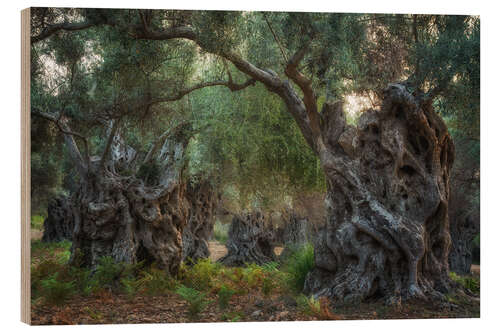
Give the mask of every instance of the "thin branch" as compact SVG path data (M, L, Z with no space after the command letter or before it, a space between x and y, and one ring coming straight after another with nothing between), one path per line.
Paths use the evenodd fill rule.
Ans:
M49 25L44 28L40 34L31 37L31 44L34 44L47 38L59 31L63 30L68 31L75 31L87 29L97 25L96 22L86 21L84 22L74 23L70 23L66 22L62 23Z
M234 83L231 78L229 81L225 81L217 80L219 81L206 82L200 83L188 88L182 90L172 96L154 99L146 105L151 105L165 102L169 102L176 101L182 99L186 95L196 90L201 89L206 87L217 86L224 86L230 89L232 92L241 90L246 88L256 83L255 79L252 78L241 84Z
M166 139L171 136L178 132L180 129L189 124L189 122L182 122L172 128L167 129L154 143L150 150L148 152L142 164L146 164L150 162L156 152Z
M267 17L266 13L263 13L264 18L272 34L274 39L278 46L281 52L284 62L284 64L287 64L288 61L284 49L279 40L273 29L271 24Z
M285 70L285 74L296 84L297 84L304 94L303 100L307 113L312 131L315 135L319 136L320 132L320 127L319 116L317 108L317 99L312 86L312 81L298 71L297 67L303 59L309 47L311 40L307 41L290 59Z
M100 162L100 170L103 170L108 159L110 154L111 146L113 142L117 132L121 118L117 118L119 119L115 119L112 121L112 125L110 133L108 136L105 148L101 157Z
M72 131L69 127L67 123L67 119L63 117L63 113L61 112L58 114L54 114L43 112L35 108L31 108L31 114L47 120L53 122L58 128L60 132L64 134L67 144L71 147L68 147L76 163L79 170L82 175L86 174L87 169L90 165L90 154L88 146L88 142L87 138L83 135L77 132ZM85 163L76 144L73 137L79 138L83 143L85 151Z

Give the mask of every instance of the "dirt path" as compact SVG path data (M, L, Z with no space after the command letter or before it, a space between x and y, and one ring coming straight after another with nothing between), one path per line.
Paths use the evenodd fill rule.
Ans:
M227 250L226 246L222 244L217 241L209 241L210 261L214 262L221 258L227 254ZM283 249L282 247L275 247L274 251L278 257L281 253Z

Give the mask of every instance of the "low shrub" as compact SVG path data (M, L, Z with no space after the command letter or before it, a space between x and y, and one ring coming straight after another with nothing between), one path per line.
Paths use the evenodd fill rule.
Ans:
M123 264L115 262L110 256L105 256L100 258L95 272L93 276L94 281L97 287L105 288L109 288L113 289L117 287L122 273L123 273L125 268Z
M174 279L170 277L166 271L157 268L153 266L147 270L141 271L139 279L133 282L133 284L131 280L124 279L125 283L129 285L125 287L130 291L132 287L145 293L149 295L157 295L164 294L168 291L173 290L177 287L177 283Z
M475 278L476 277L460 276L458 275L454 272L449 272L451 273L449 275L451 279L459 284L463 287L467 289L476 294L480 293L480 284L479 279Z
M185 285L200 291L207 291L211 289L215 286L215 281L218 274L222 268L220 264L212 263L209 258L198 260L195 264L190 267L185 267L183 270L181 279Z
M43 216L39 215L32 215L31 218L30 224L32 229L41 230L43 229L44 219L45 219Z
M297 306L300 311L307 315L311 315L314 316L320 313L321 309L320 303L318 299L317 301L313 296L309 297L306 296L302 294L300 294L300 295L296 297Z
M58 280L58 274L57 272L47 278L40 281L41 287L40 289L41 295L47 303L52 304L59 305L65 302L69 297L75 293L75 285L74 281L65 282Z
M222 285L218 292L218 300L219 308L222 310L226 309L232 296L235 294L235 291L225 285Z
M212 301L206 299L206 294L195 289L191 288L182 285L176 289L176 293L183 299L188 302L188 312L191 317L195 317L207 307Z
M292 250L291 254L287 259L284 264L284 271L288 274L287 283L290 289L295 292L301 292L303 289L306 277L309 271L311 271L314 266L314 249L312 245L308 243L298 248Z

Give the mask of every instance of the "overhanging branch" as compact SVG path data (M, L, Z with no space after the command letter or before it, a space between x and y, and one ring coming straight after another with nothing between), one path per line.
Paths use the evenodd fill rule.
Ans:
M87 138L83 135L77 132L72 131L67 123L69 121L64 117L62 111L58 114L54 114L43 112L35 108L31 108L31 114L35 116L39 117L52 122L57 126L60 132L64 134L65 141L68 146L68 149L78 169L79 173L83 176L87 173L87 170L90 164L90 155ZM85 162L82 157L77 145L74 139L74 136L81 140L84 146L85 152Z

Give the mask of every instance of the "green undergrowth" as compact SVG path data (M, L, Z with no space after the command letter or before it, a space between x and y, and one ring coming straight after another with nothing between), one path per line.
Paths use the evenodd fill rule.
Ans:
M41 215L33 215L32 217L31 215L31 219L30 223L31 229L39 230L43 230L43 226L44 220L45 218Z
M220 243L222 244L226 244L228 237L229 224L222 224L220 220L217 219L214 225L213 235L216 240Z
M134 264L116 263L109 257L102 257L94 271L69 265L71 242L45 243L34 241L32 245L31 284L33 301L59 305L76 295L87 296L97 296L104 292L124 295L131 299L141 295L159 296L164 295L177 295L188 303L190 317L204 310L210 298L223 311L229 307L231 300L235 297L257 292L264 298L279 294L299 294L302 290L305 277L313 262L313 251L309 245L292 252L287 261L282 263L272 262L262 265L248 264L243 267L228 267L212 262L208 259L202 259L190 264L182 263L177 276L173 277L153 264L147 267L143 262Z
M480 290L480 282L479 278L471 276L461 276L457 274L454 272L450 272L449 275L451 280L455 281L463 287L469 290L475 294L479 294Z

